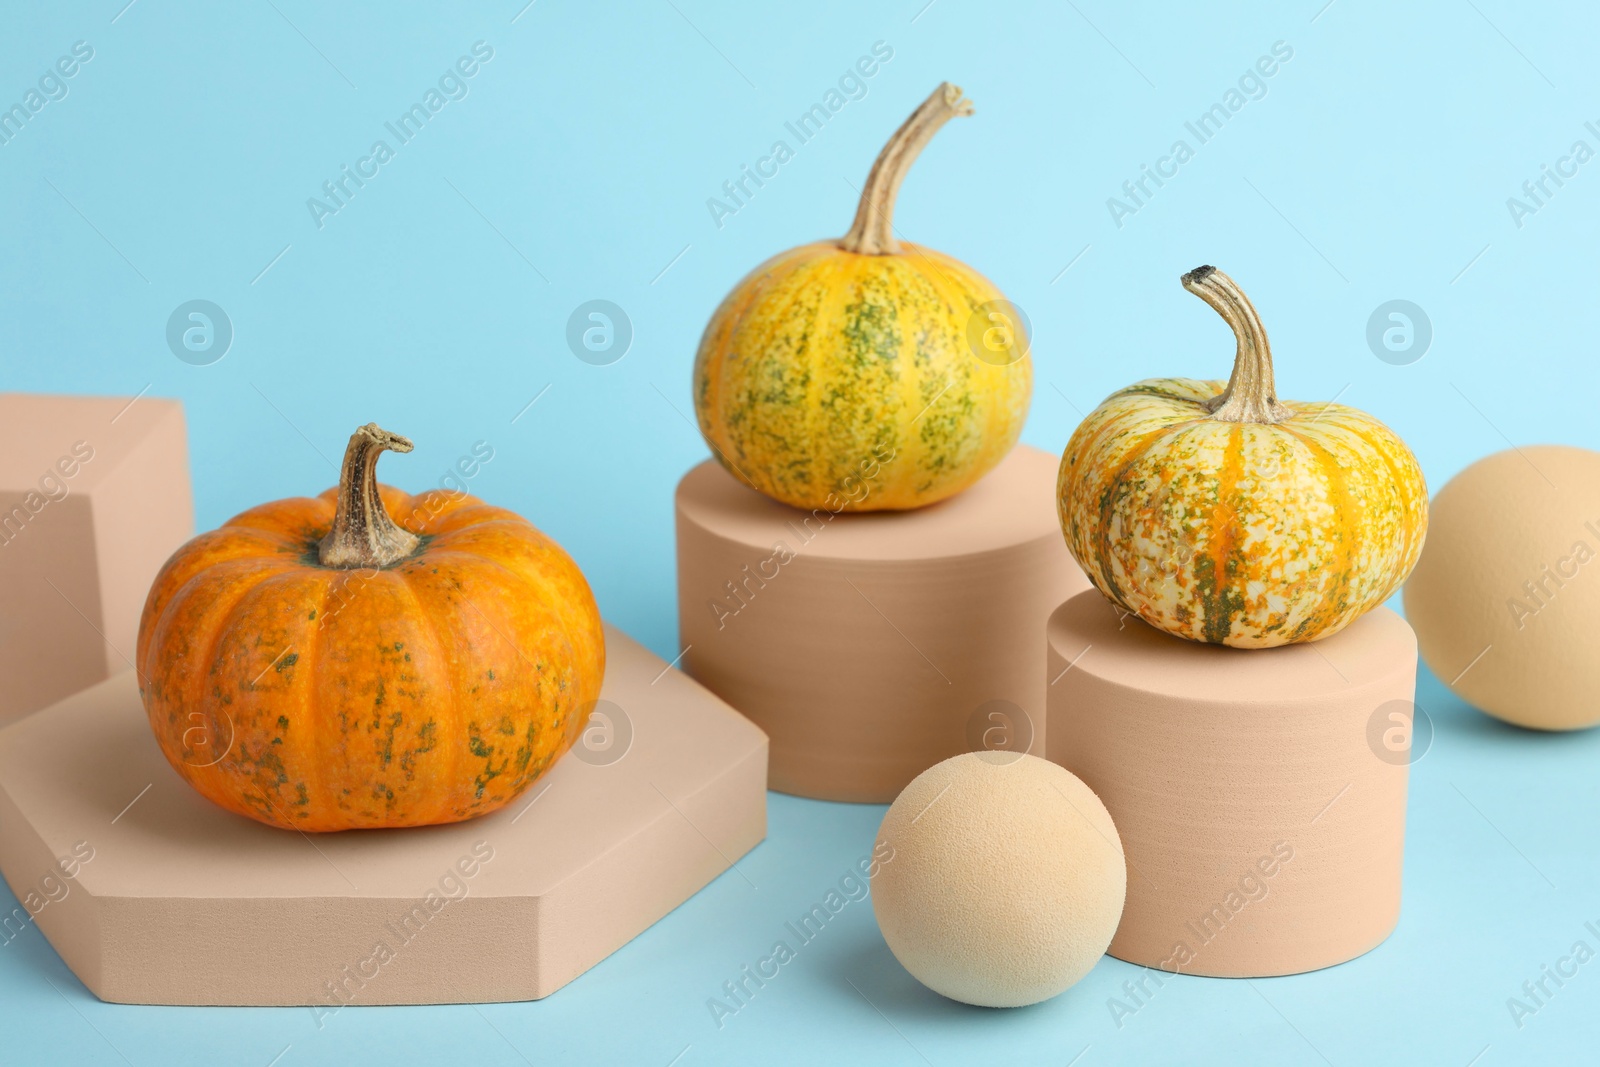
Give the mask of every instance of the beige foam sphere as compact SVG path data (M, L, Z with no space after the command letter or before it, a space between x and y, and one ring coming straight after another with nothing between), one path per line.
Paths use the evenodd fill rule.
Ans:
M1061 993L1086 975L1103 955L1120 921L1126 890L1126 866L1120 838L1104 805L1082 781L1056 764L1037 757L1000 751L968 753L941 762L915 778L893 802L879 829L878 853L886 857L870 884L877 921L892 952L915 978L943 996L979 1006L1012 1007L1036 1003Z
M1404 589L1405 613L1416 633L1422 659L1458 696L1489 714L1521 726L1545 730L1572 730L1600 724L1600 453L1568 446L1533 446L1494 454L1467 467L1440 490L1431 507L1430 526L1421 558Z

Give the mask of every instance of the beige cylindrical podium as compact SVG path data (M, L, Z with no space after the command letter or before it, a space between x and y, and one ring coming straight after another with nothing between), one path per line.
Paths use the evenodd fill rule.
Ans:
M1048 756L1082 779L1103 800L1119 831L1129 866L1125 910L1109 954L1129 962L1185 974L1250 977L1300 973L1353 959L1383 942L1398 921L1416 659L1416 638L1401 616L1379 607L1334 636L1309 644L1244 651L1186 641L1153 629L1092 591L1070 598L1050 619L1048 629Z
M986 477L957 497L914 511L845 513L797 510L747 488L713 462L702 463L681 479L676 496L680 635L687 672L760 726L770 736L770 788L818 799L887 803L920 772L950 756L980 748L1044 752L1044 653L1038 635L1060 601L1089 585L1065 547L1055 511L1056 457L1020 445Z

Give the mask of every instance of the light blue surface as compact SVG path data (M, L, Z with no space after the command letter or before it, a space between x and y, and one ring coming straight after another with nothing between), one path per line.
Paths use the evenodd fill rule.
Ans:
M707 315L740 275L780 248L844 232L859 183L884 138L941 78L967 88L978 114L944 130L914 169L895 218L901 232L983 269L1031 316L1038 386L1025 440L1058 452L1080 415L1115 387L1156 374L1225 376L1232 346L1222 322L1177 285L1182 270L1213 261L1247 287L1273 335L1283 396L1347 402L1376 414L1410 441L1435 489L1468 462L1516 441L1595 444L1599 161L1591 161L1518 227L1506 201L1600 124L1591 6L1483 0L1397 5L1358 0L1203 5L995 4L982 0L762 5L670 0L599 6L556 0L459 5L97 0L2 16L0 107L22 97L79 40L94 56L0 150L0 388L181 397L187 403L200 527L264 500L322 490L350 429L369 419L416 439L416 454L384 460L384 479L419 490L481 440L496 450L472 491L525 513L577 556L609 617L668 658L676 654L671 498L676 479L707 452L687 418L691 355ZM1488 721L1425 676L1418 697L1437 727L1433 748L1413 770L1403 919L1392 939L1366 957L1316 975L1250 982L1175 978L1118 1029L1106 1003L1136 969L1109 959L1057 1001L1008 1013L967 1009L922 990L888 954L865 902L853 904L720 1031L705 1004L868 850L883 809L771 797L769 841L728 874L568 988L539 1004L347 1010L319 1030L307 1009L156 1009L99 1004L34 930L0 949L0 1061L31 1064L612 1063L1517 1063L1594 1062L1600 1029L1600 962L1590 963L1519 1030L1505 1002L1600 922L1599 735L1536 736ZM564 341L569 313L592 298L624 307L635 332L627 357L608 367L580 362ZM164 339L169 314L194 298L225 308L236 335L221 362L198 367L175 358ZM1435 336L1421 362L1392 366L1367 349L1368 316L1392 298L1424 307ZM881 40L894 54L809 143L797 146L784 129ZM384 130L480 40L494 54L406 145ZM1184 130L1280 40L1294 54L1205 145ZM383 137L395 155L320 229L305 202ZM705 202L784 138L795 156L719 229ZM1195 155L1118 228L1106 201L1182 137Z

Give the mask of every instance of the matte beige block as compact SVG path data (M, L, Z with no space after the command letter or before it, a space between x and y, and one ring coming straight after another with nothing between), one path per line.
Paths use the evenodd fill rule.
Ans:
M515 1001L546 997L632 939L736 862L765 835L766 739L750 722L614 628L607 628L608 673L591 732L522 798L492 816L448 826L311 835L275 829L226 812L197 795L166 765L149 730L130 671L0 731L0 867L23 908L0 919L0 939L10 939L33 917L67 965L101 999L132 1004L317 1005L319 1021L343 1005ZM62 879L56 863L63 858L76 876Z
M169 555L194 533L184 415L179 401L149 398L46 396L0 393L0 596L5 603L0 625L0 725L131 667L140 612L150 583Z
M1387 937L1398 921L1416 646L1412 630L1396 613L1380 607L1322 642L1261 650L1240 650L1183 641L1123 614L1096 591L1067 600L1049 621L1048 757L1078 776L1101 798L1117 826L1129 864L1127 903L1109 954L1136 964L1191 974L1238 977L1297 973L1337 964L1369 951Z
M680 631L687 671L767 731L771 741L771 788L831 800L888 803L920 772L951 756L987 746L1044 754L1044 653L1037 638L1051 612L1064 598L1089 586L1064 544L1055 511L1056 457L1021 445L979 483L952 499L915 511L846 513L801 512L743 486L712 461L686 474L676 494Z

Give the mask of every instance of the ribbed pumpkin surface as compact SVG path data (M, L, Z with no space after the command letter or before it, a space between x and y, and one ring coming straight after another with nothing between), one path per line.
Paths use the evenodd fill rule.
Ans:
M200 793L225 808L269 824L312 831L454 822L492 811L511 801L574 744L599 693L605 658L599 615L582 573L562 549L519 516L468 496L437 490L414 496L379 485L381 501L396 522L424 539L412 556L384 568L340 569L318 565L317 547L334 520L336 491L258 506L188 543L164 566L148 597L140 627L137 660L148 718L167 759Z
M1059 511L1068 546L1093 583L1109 598L1156 627L1190 639L1239 647L1268 647L1329 636L1389 597L1416 563L1425 535L1427 494L1421 470L1405 444L1378 420L1358 410L1334 404L1281 401L1293 417L1275 424L1217 421L1204 405L1227 387L1225 382L1172 378L1141 381L1112 395L1081 423L1064 452L1059 478Z
M800 246L764 263L738 284L715 312L701 341L695 364L694 394L699 426L721 462L738 478L778 500L800 507L863 510L915 508L951 496L975 482L1008 452L1019 437L1031 397L1032 372L1024 337L993 330L987 317L980 314L990 345L983 360L976 355L968 332L981 305L1005 299L985 277L949 256L905 243L895 255L859 255L829 241Z

